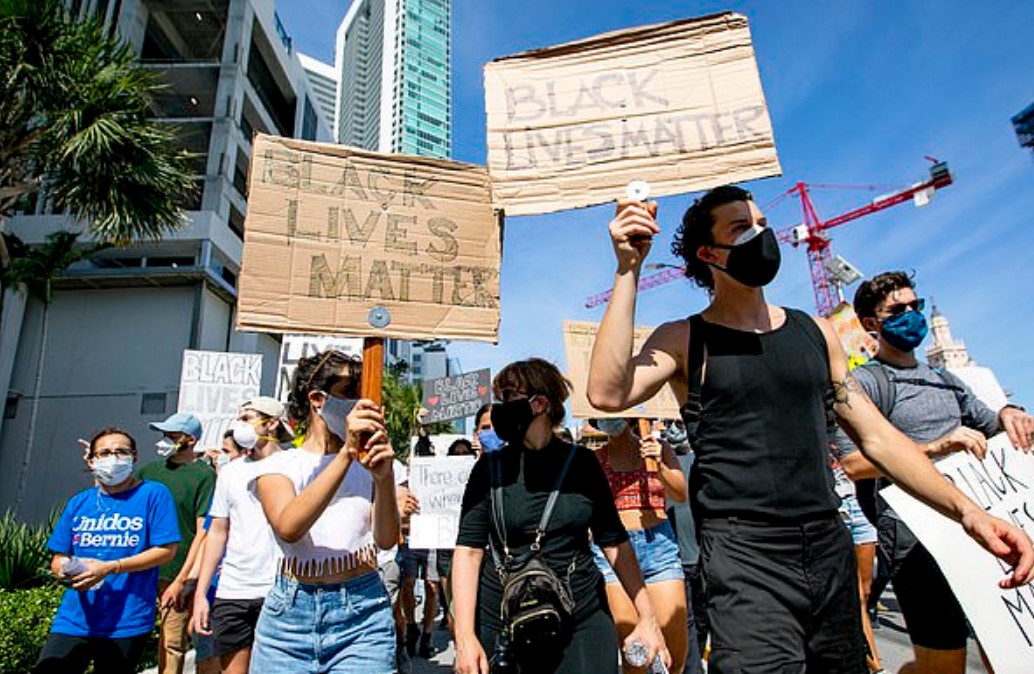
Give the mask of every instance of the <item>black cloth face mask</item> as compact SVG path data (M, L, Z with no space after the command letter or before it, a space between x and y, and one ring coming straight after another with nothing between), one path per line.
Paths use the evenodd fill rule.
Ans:
M520 447L523 443L524 438L535 416L529 398L522 398L506 402L494 403L491 408L491 416L492 426L499 438L503 440L510 445Z
M781 255L775 232L766 226L758 233L756 227L745 232L741 239L754 232L756 232L744 241L730 245L713 243L706 246L730 250L725 267L708 262L710 266L721 270L743 285L751 287L763 287L774 279L780 267Z

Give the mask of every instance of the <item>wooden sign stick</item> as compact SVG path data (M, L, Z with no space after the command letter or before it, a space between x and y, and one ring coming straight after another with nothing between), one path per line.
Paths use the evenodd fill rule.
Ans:
M649 419L641 418L637 420L639 435L642 440L652 435L652 425ZM649 458L644 460L645 464L646 470L650 472L659 472L659 466L658 461Z
M363 345L362 373L361 378L361 398L368 399L380 406L382 402L382 392L384 361L384 339L380 337L365 337ZM366 452L364 448L359 453L359 459L365 458Z

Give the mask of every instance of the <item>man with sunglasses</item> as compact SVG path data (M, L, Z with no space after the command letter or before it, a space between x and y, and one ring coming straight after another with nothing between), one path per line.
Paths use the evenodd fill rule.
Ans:
M1034 419L1020 408L1009 404L996 413L981 402L959 378L941 368L934 368L917 360L915 352L928 333L924 299L917 298L911 276L902 271L891 271L863 282L855 293L854 308L865 329L878 334L879 344L877 359L853 371L858 382L892 424L917 443L934 462L957 451L968 451L983 460L987 450L987 438L1003 431L1018 449L1031 450ZM915 674L961 674L965 671L968 630L965 615L933 557L887 504L877 497L877 521L880 546L890 563L893 585L915 650L915 662L909 671ZM837 444L844 469L853 480L878 478L877 489L890 482L842 433Z

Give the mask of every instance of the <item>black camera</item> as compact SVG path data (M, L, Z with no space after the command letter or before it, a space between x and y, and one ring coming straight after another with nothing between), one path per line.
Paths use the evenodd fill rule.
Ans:
M509 639L505 629L499 633L496 639L494 649L489 661L490 669L490 674L517 674L518 670L510 645Z

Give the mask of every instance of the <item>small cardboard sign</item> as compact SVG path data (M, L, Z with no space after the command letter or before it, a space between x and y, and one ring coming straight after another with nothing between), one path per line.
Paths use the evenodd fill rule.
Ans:
M237 418L240 405L248 399L259 395L262 371L262 354L233 353L191 350L184 350L183 355L177 412L194 414L202 424L203 435L197 445L206 449L221 447L223 434Z
M347 355L354 356L361 359L363 354L363 340L359 338L342 337L322 335L294 334L285 334L282 340L276 387L276 398L286 404L289 398L292 379L300 359L313 356L329 349L337 350Z
M414 549L452 549L455 545L463 496L470 473L476 461L473 456L464 456L440 457L413 457L410 461L409 487L420 502L420 513L411 517L409 546Z
M491 379L490 368L452 376L425 380L422 385L423 389L423 407L429 412L420 421L425 424L463 418L476 414L481 406L491 401Z
M724 13L607 33L574 42L497 59L485 66L488 159L496 204L510 215L538 214L611 202L625 194L625 185L634 180L648 181L652 197L683 193L782 173L746 18L740 14Z
M655 419L680 419L679 403L671 387L667 384L651 399L628 410L616 413L607 413L592 407L587 398L587 383L592 350L599 327L599 323L580 321L564 321L563 326L565 352L568 369L567 375L573 386L571 401L572 417L577 418L641 417ZM634 329L633 342L633 352L638 352L655 328L639 326Z
M1029 584L1016 589L1002 590L997 582L1009 572L1008 567L981 547L965 533L961 526L910 496L897 486L885 488L880 493L934 557L954 592L997 674L1026 674L1034 657L1034 586ZM942 475L988 512L1025 530L1029 536L1034 534L1034 456L1015 449L1003 433L989 440L987 454L983 462L967 452L959 452L937 462L936 466Z
M866 362L875 356L878 346L878 342L870 333L865 330L851 304L842 301L827 318L838 335L849 360L849 365L851 369Z
M249 198L239 290L237 328L246 330L420 339L449 338L497 342L499 318L499 270L501 250L501 215L493 209L487 169L469 164L405 155L376 153L340 145L313 143L258 134L254 139L249 184Z

